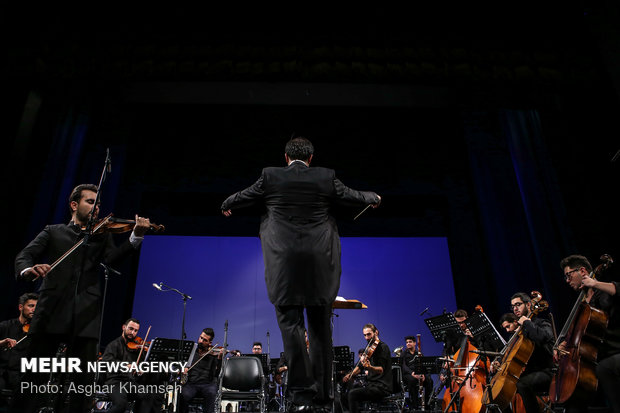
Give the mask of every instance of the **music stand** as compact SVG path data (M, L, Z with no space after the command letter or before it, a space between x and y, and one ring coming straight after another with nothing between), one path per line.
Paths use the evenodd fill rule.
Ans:
M446 313L441 315L429 318L424 320L436 342L444 342L448 334L452 333L458 337L464 335L464 334L452 313Z
M442 361L439 356L416 356L414 359L415 370L417 374L440 374Z
M490 321L485 313L478 312L465 320L467 326L476 340L480 345L480 350L487 351L496 352L504 348L506 343L495 327Z
M193 357L198 343L185 339L181 345L180 340L176 339L161 338L157 337L150 344L145 360L152 361L166 361L189 362ZM181 356L181 360L179 360L179 348L182 348Z
M256 354L252 353L250 354L242 354L242 356L258 358L261 364L263 370L263 374L266 378L268 376L270 372L269 368L270 364L269 361L268 354Z

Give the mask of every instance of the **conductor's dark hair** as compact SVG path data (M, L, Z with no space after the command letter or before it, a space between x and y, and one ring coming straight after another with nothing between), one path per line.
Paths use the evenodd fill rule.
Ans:
M291 160L298 160L307 161L314 152L314 148L312 144L308 139L301 137L297 137L288 141L285 147L285 152Z
M38 301L39 297L37 293L26 293L22 295L21 295L18 300L18 305L23 305L29 300L33 300Z
M571 255L561 260L560 265L561 269L568 267L572 269L577 269L583 266L588 272L592 272L592 267L589 261L585 256L579 255Z
M215 336L214 330L211 328L205 328L201 331L204 333L208 336L210 336L212 340Z

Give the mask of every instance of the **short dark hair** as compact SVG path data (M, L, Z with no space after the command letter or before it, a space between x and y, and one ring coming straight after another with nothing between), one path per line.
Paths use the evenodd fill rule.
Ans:
M517 317L513 314L515 313L504 313L500 318L499 323L500 321L500 325L504 323L502 322L507 322L512 323L517 321Z
M96 185L92 184L81 184L77 186L76 186L71 193L69 200L71 202L76 201L74 202L79 202L82 197L82 191L87 190L95 192L95 193L98 192L98 188Z
M416 341L416 338L414 336L410 335L404 337L405 341L410 340Z
M291 160L298 160L307 161L314 152L314 148L312 144L308 139L301 137L297 137L288 141L285 147L285 152Z
M125 322L124 325L128 325L131 322L133 322L139 325L140 325L140 321L138 319L131 317L132 318L128 318Z
M23 305L29 300L33 300L38 301L39 297L40 296L36 293L25 293L18 298L18 305Z
M261 342L257 341L253 343L252 346L252 347L256 346L260 346L261 348L263 347Z
M457 309L454 313L454 317L463 317L468 318L468 313L466 310L462 309Z
M510 300L512 301L513 299L518 298L519 298L525 303L531 302L531 297L527 294L523 292L518 292L514 294L513 295Z
M205 328L201 331L212 338L210 339L213 339L215 336L214 330L211 328Z
M572 269L576 269L582 267L584 267L588 272L592 272L592 267L589 261L585 256L579 255L571 255L561 260L560 265L562 270L567 267L569 267Z

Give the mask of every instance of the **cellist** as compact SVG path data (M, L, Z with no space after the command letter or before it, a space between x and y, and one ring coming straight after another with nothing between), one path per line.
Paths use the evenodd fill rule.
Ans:
M527 413L539 413L539 407L536 395L548 391L552 376L553 361L552 357L553 339L553 331L551 323L542 317L529 318L532 308L532 301L529 295L519 291L511 297L511 306L514 314L517 318L517 322L522 328L523 336L534 343L534 349L516 385L518 394L520 394Z
M596 376L609 405L614 413L620 413L620 294L620 283L616 281L612 282L604 282L594 279L589 276L592 272L592 266L586 257L579 255L572 255L563 259L560 264L566 281L575 291L586 289L585 300L590 306L603 311L608 315L607 330L602 343L598 350L598 364L596 368ZM572 399L569 403L568 410L587 410L587 404ZM555 354L556 358L561 356L563 350L565 350L566 343L564 340L559 346L560 351Z

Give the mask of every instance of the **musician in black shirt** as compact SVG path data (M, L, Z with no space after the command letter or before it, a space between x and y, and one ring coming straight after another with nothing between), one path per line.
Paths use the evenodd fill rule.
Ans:
M181 396L181 411L185 413L189 411L189 403L193 398L198 397L204 398L204 412L213 412L214 410L218 387L217 381L221 367L224 351L212 349L212 341L214 337L214 330L211 328L204 328L199 337L197 350L189 365L190 367L187 373L187 383L183 385Z
M591 278L592 267L586 257L579 255L572 255L563 259L560 265L564 273L566 282L576 291L586 289L585 300L591 306L605 312L608 317L608 324L604 339L598 351L598 364L596 368L596 374L599 386L602 390L609 405L614 413L620 413L620 293L620 283L615 281L611 282L605 282ZM568 406L574 411L578 410L587 411L587 406L574 399ZM561 351L565 348L566 343L562 342L559 347Z
M34 293L26 293L19 297L18 302L19 317L1 322L0 323L0 342L5 344L0 349L0 389L14 389L18 387L20 376L20 363L21 357L25 356L29 340L26 336L26 332L24 326L30 323L35 310L38 298L38 294Z
M391 353L389 347L379 339L379 333L376 327L372 324L366 324L363 329L364 338L369 342L369 348L375 347L369 357L365 355L360 358L360 363L354 368L352 372L343 378L343 382L348 382L351 378L359 373L364 369L368 370L367 385L359 388L351 389L348 394L348 402L351 413L357 413L359 410L359 404L363 401L377 401L390 394L393 388L391 364Z
M419 371L420 365L418 358L423 356L417 348L415 336L405 336L406 347L402 354L402 367L403 379L408 390L412 406L417 409L421 406L421 387L424 391L425 401L426 405L432 393L433 389L433 382L430 374L422 374L423 372Z

